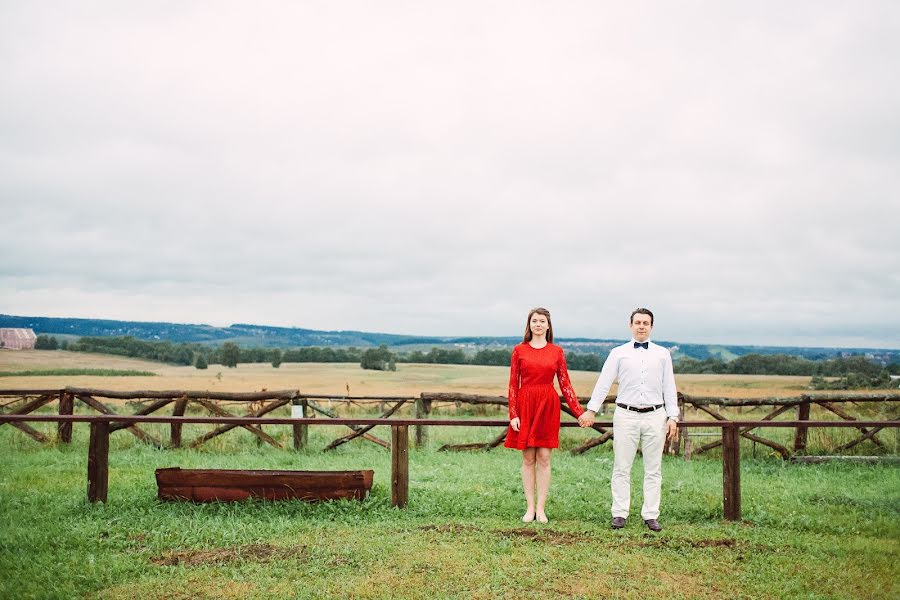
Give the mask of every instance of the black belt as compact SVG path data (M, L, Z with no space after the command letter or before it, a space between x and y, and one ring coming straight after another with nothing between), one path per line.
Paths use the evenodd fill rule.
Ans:
M640 408L619 403L616 403L616 406L627 410L640 413L644 413L651 412L663 407L664 405L662 404L649 407Z

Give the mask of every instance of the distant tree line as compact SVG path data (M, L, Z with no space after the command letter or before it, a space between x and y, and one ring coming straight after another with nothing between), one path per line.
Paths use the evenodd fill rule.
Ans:
M258 347L242 348L230 341L214 347L192 343L175 343L168 341L140 340L130 336L112 337L83 337L73 343L45 334L37 336L36 349L103 353L152 360L179 365L194 365L201 370L212 364L235 367L240 363L271 363L274 368L284 363L322 362L327 363L359 363L364 369L395 370L398 363L457 364L509 366L512 348L481 349L469 356L460 348L451 349L434 347L426 352L418 350L406 353L394 353L385 345L364 350L358 348L304 347L285 350ZM747 374L809 376L813 378L811 385L816 389L842 389L892 387L891 375L900 375L900 363L882 365L863 356L853 356L822 360L812 360L790 355L748 354L730 361L714 358L700 360L684 357L675 362L675 372L681 374ZM605 359L605 354L566 352L566 361L570 370L599 371Z
M789 355L771 355L749 354L729 361L713 358L699 360L683 357L675 363L675 372L681 374L748 374L771 375L812 376L811 386L815 389L849 389L894 387L889 376L900 375L900 364L896 363L882 365L863 356L853 356L815 361ZM839 379L829 381L826 377Z
M468 357L462 349L446 349L434 347L427 352L417 351L395 355L395 361L401 363L450 364L462 364L496 366L509 366L511 361L512 348L486 349L479 350L473 355ZM566 357L567 366L569 370L597 371L601 369L605 356L600 354L567 352Z
M684 357L675 362L675 373L683 373L784 375L805 376L821 376L830 377L845 376L850 373L877 374L882 370L887 370L891 374L900 374L900 364L895 363L885 366L861 356L853 356L814 361L799 357L784 354L774 355L748 354L729 361L713 358L700 360Z
M141 340L128 336L121 337L82 337L78 341L70 343L66 349L79 352L101 353L145 359L180 365L193 365L197 353L202 351L202 347L195 344L178 344L167 341L155 341Z

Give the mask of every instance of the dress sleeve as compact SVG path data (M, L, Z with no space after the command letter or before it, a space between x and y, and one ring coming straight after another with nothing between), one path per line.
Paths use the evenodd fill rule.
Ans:
M511 420L518 417L517 400L519 385L519 377L520 379L519 369L518 350L514 347L511 356L510 376L508 390L509 419Z
M560 348L559 353L559 357L557 365L557 376L561 390L568 406L576 418L582 416L584 409L580 405L575 391L571 383L567 369L564 350Z

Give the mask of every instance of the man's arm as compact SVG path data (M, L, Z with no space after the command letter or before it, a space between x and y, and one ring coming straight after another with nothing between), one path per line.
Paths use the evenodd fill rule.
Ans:
M673 365L670 352L666 349L665 352L665 363L663 371L662 384L662 392L667 416L671 419L678 419L679 415L679 410L677 400L677 393L674 374Z
M594 417L602 405L608 393L618 374L618 354L615 349L608 355L594 388L586 410L579 419L579 423L584 427L589 427L593 425L594 421Z
M670 352L666 349L665 352L665 363L663 371L662 390L666 413L668 417L666 431L666 438L674 442L678 440L678 432L677 423L679 416L679 410L677 402L677 392L675 382L673 365Z

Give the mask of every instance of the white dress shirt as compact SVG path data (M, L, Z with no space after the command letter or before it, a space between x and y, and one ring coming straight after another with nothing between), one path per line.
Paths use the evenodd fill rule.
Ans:
M600 408L614 382L618 380L619 384L618 388L617 403L640 408L663 404L668 417L677 419L679 415L675 382L672 361L669 350L650 341L647 349L634 347L635 339L614 348L607 357L586 408L596 413Z

